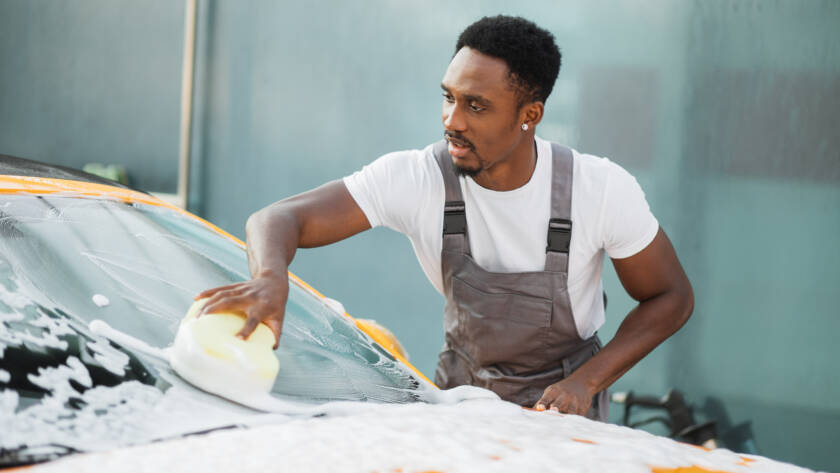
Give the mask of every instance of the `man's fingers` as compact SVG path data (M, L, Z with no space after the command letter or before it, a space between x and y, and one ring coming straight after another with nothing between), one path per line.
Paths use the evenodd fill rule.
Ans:
M559 412L580 415L585 415L589 407L585 402L573 396L563 396L562 399L557 399L550 409L555 410Z
M537 411L551 410L556 412L582 415L586 415L592 403L591 394L577 382L566 379L546 388L542 396L537 402L534 407Z
M261 321L259 318L253 315L249 315L246 320L242 328L236 335L238 337L247 340L250 335L256 328Z
M549 410L562 413L566 413L570 412L571 404L570 400L564 396L560 396L559 398L554 400L549 406Z
M548 404L548 409L557 412L567 412L569 401L568 397L563 394L565 393L561 392Z
M275 344L273 345L273 349L277 348L282 330L282 315L280 318L270 317L266 317L263 311L253 311L248 316L241 330L235 335L246 341L260 323L265 324L273 333L275 337Z
M230 290L228 289L233 289L242 284L241 282L239 283L235 283L223 286L208 289L200 293L193 298L196 300L210 297L221 291Z
M549 386L545 391L543 395L534 407L538 411L551 410L557 412L565 413L570 412L571 402L570 396L566 395L563 391Z
M229 311L227 312L235 312L246 313L249 303L250 298L244 295L236 294L218 293L217 295L212 297L205 305L198 315Z
M233 312L245 316L245 323L235 335L246 341L262 321L265 323L273 333L275 337L275 349L281 333L285 306L288 295L288 277L275 277L270 275L261 275L251 280L210 289L199 294L197 298L208 297L198 316L216 312Z
M244 290L234 289L218 293L209 300L200 313L237 312L246 315L245 323L236 336L246 341L256 328L263 320L265 311L259 309L253 305L253 301L251 297L244 294ZM282 327L282 321L272 318L265 320L266 325L271 329L275 336L275 343L274 347L276 349Z
M282 329L282 320L275 318L266 318L263 322L271 329L275 336L275 343L273 348L276 349L279 343L279 339L281 335Z
M549 408L551 404L555 397L552 392L553 391L551 387L545 389L543 396L537 401L538 402L534 405L534 409L538 411L543 411Z

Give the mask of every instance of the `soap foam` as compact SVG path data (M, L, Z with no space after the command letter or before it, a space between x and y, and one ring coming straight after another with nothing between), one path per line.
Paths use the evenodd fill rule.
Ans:
M764 473L802 473L810 470L756 456L744 456L722 449L709 451L630 428L593 421L579 416L529 411L507 402L496 400L474 400L451 405L412 404L375 406L371 409L353 409L353 405L318 418L289 418L277 424L215 432L208 434L107 452L74 456L33 468L33 473L73 471L82 472L119 471L126 473L156 471L199 471L203 473L285 471L327 472L342 471L350 472L441 471L452 473L529 471L552 471L575 472L610 471L650 473L653 466L668 468L698 466L713 471Z

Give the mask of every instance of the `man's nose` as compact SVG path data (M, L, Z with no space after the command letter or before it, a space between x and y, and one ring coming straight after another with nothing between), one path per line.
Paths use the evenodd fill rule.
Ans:
M442 116L443 124L445 129L451 131L463 132L466 131L466 121L461 107L454 103L445 103L443 105Z

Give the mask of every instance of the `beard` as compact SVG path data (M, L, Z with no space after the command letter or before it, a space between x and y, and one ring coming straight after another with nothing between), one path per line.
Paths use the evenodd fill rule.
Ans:
M453 160L453 164L457 177L465 176L474 177L481 173L484 170L480 158L475 151L475 147L470 141L456 133L445 131L444 135L447 140L451 137L455 138L460 142L466 144L475 155L479 162L478 168L467 168L459 165Z
M473 178L479 174L483 171L483 167L479 166L478 168L466 168L458 165L453 162L453 166L457 176L459 177L466 176Z

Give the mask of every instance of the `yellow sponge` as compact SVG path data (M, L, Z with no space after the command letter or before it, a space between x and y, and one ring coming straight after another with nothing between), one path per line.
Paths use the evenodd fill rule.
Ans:
M207 300L202 298L193 304L180 324L170 355L170 362L177 373L191 383L209 392L243 403L250 397L270 392L279 370L279 362L273 351L275 336L267 326L261 323L246 341L235 336L244 325L245 317L235 313L214 313L196 317Z

